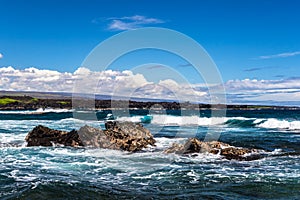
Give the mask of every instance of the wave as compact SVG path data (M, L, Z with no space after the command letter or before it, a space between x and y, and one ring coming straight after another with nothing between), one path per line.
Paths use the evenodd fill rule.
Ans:
M151 118L150 123L160 125L176 126L193 125L205 126L216 125L220 125L224 124L225 121L226 123L226 118L220 118L214 117L208 118L208 117L188 116L182 116L162 115L152 115ZM144 122L145 118L145 116L133 116L131 117L123 117L117 118L117 121L123 121L140 122Z
M296 130L300 130L300 121L290 121L282 119L268 118L256 118L234 117L214 117L208 118L210 117L188 116L183 116L161 115L152 115L151 124L171 126L187 126L191 125L202 126L223 125L228 127L247 128L256 128L277 129ZM133 116L129 117L123 117L117 118L117 121L143 122L145 116Z
M126 121L146 123L150 123L154 125L173 126L220 126L238 128L257 128L274 129L278 129L296 131L300 130L300 121L296 120L281 119L273 118L258 118L236 117L200 117L196 115L188 116L162 115L160 114L156 114L152 115L144 115L126 116L116 117L116 121ZM77 119L73 118L72 112L75 110L65 109L54 109L49 108L45 109L39 109L31 111L28 110L24 111L0 111L0 116L1 120L42 120L60 120L56 123L65 123L68 121L72 121L78 124L83 124L88 122L88 124L97 123L94 119ZM107 115L105 112L103 116L98 118L102 125L108 118L109 112Z
M181 126L196 125L201 126L222 125L227 124L232 125L241 123L250 120L253 122L255 119L240 117L230 117L232 118L224 117L209 117L189 116L182 116L162 115L152 115L151 123L156 125ZM117 121L124 121L139 122L143 122L145 116L133 116L129 117L121 117L117 118Z
M270 118L261 123L256 126L261 128L276 129L281 129L296 130L300 130L300 121L296 121L280 120L274 118Z
M60 113L73 112L73 110L67 109L54 109L50 108L42 109L44 108L40 108L36 110L24 110L20 111L18 110L14 111L16 110L8 111L0 111L0 114L35 114L52 113Z
M265 121L266 119L247 118L242 118L244 119L238 118L228 118L225 123L228 126L233 127L248 128L255 127L259 124Z

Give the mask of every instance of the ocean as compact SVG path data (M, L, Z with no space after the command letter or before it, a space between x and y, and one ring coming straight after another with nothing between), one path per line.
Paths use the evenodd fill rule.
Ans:
M24 139L28 132L38 125L43 125L53 129L66 130L78 129L85 124L103 129L105 120L110 111L99 111L97 115L98 121L90 120L74 119L72 110L59 110L47 109L34 111L0 111L0 199L300 199L300 110L228 110L226 116L219 120L213 120L209 110L200 111L197 115L193 112L168 111L163 113L157 110L151 113L151 121L142 124L151 131L157 141L156 147L152 147L141 152L132 153L113 150L86 148L75 148L58 146L54 147L27 147ZM266 155L259 160L247 161L228 160L219 155L205 154L181 155L163 153L163 150L175 143L183 143L187 138L196 137L203 141L208 131L221 134L218 140L235 146L260 149ZM127 114L115 116L117 120L139 122L149 113L143 110L131 110L129 117Z

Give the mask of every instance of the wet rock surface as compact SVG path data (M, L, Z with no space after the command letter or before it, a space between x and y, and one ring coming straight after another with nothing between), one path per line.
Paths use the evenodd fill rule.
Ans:
M141 124L137 123L127 122L114 122L110 121L105 123L106 130L101 130L93 127L85 126L79 129L79 134L85 146L89 146L93 147L113 149L129 151L130 152L136 152L148 147L148 145L155 146L155 141L152 135L148 129L144 128Z
M105 124L106 129L105 133L110 139L111 137L111 141L121 148L121 149L129 151L138 151L142 149L147 147L148 145L155 146L155 142L156 142L149 130L143 127L140 123L124 122L116 122L110 121Z
M198 153L207 153L218 154L224 156L224 158L231 160L231 159L242 160L253 160L258 159L262 157L256 149L252 149L237 147L231 146L228 144L221 142L215 141L207 142L203 142L195 138L191 138L187 140L185 144L179 144L175 143L169 148L165 150L165 153L187 154Z
M80 138L81 138L84 145L85 146L90 147L103 148L114 149L118 149L116 145L115 144L110 142L110 138L105 134L103 130L99 129L90 126L84 125L86 126L81 127L78 131Z
M73 130L69 132L51 129L47 127L39 125L40 126L36 126L33 130L28 133L25 139L28 147L33 146L51 146L59 144L59 145L70 146L74 147L83 146L83 144L76 130Z
M143 127L140 123L127 122L107 121L105 125L106 130L103 130L85 125L78 130L79 131L73 130L69 132L51 129L40 125L36 127L31 131L28 134L25 139L28 147L33 146L47 146L60 145L76 147L83 146L89 147L110 149L127 151L132 152L142 151L141 150L150 146L155 146L155 140L149 130ZM254 160L262 157L258 150L231 146L225 143L217 141L205 142L201 141L196 138L190 138L183 144L174 143L174 144L163 152L168 153L184 154L203 153L209 153L222 155L225 159L246 160Z
M87 146L91 147L112 149L129 151L130 152L136 152L148 147L148 145L154 146L156 142L149 130L145 128L139 123L125 122L108 122L105 124L106 130L103 130L88 126L81 127L78 131L73 130L69 132L61 131L52 129L42 126L38 126L34 128L31 132L29 132L25 139L27 143L27 146L52 146L56 144L60 144L66 146L70 146L74 147L81 146Z

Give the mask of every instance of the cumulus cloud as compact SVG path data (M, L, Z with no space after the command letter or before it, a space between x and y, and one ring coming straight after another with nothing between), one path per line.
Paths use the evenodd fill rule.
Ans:
M225 85L226 89L230 91L238 90L239 91L253 91L257 90L262 91L260 90L265 90L265 92L276 90L284 90L284 91L292 89L300 89L300 78L296 78L291 79L273 80L261 80L253 79L235 80L231 80L226 82Z
M289 101L300 101L300 77L296 77L292 78L277 80L261 80L253 79L235 80L231 80L227 81L224 85L226 90L227 96L229 102L239 103L246 102L267 102L274 101L272 102Z
M116 71L110 70L95 72L83 67L78 68L74 73L61 72L50 70L43 70L35 68L28 68L21 70L9 66L0 68L0 90L25 91L59 92L71 92L82 93L101 94L121 97L119 96L145 98L162 99L185 100L189 100L193 97L201 97L206 95L206 92L200 92L192 88L191 85L184 85L176 83L174 80L169 79L163 80L158 83L149 82L142 74L135 74L131 71L126 70L124 71Z
M179 84L175 81L171 79L167 79L165 80L161 80L158 84L167 88L172 88L172 90L175 94L180 95L184 95L179 97L179 99L184 99L184 97L182 96L186 96L187 97L192 101L198 101L196 100L200 97L205 97L206 99L207 93L206 91L197 90L192 84ZM194 97L194 99L191 99L191 97ZM185 92L182 92L183 91Z
M48 70L42 70L34 68L27 68L23 70L14 69L14 68L10 66L8 67L4 67L0 68L0 89L3 90L26 91L60 91L71 90L73 86L71 81L67 81L73 78L71 73L61 73L56 71Z
M126 70L121 72L109 70L97 72L92 72L85 68L80 68L75 71L74 75L76 75L76 89L75 93L91 93L104 94L112 96L113 98L117 98L121 96L131 98L138 98L161 99L166 99L182 101L187 101L192 100L196 101L201 97L207 95L207 92L200 92L191 86L193 85L187 85L179 84L175 81L170 79L162 80L158 83L151 82L146 79L144 75L139 73L135 74L131 71Z
M209 102L213 99L212 91L222 91L221 85L210 85L210 92L205 84L197 84L179 83L172 79L168 79L162 80L157 83L148 81L143 74L135 73L127 70L121 71L108 70L95 72L83 67L78 68L75 72L71 73L67 72L61 72L50 70L43 70L35 68L17 69L10 66L0 68L0 90L23 91L60 92L74 92L96 94L110 95L114 97L126 97L158 99L164 99L196 102ZM261 103L290 101L291 102L300 102L300 77L294 77L290 78L277 80L260 80L254 79L234 80L230 80L224 83L227 97L228 103L252 103L259 102Z
M0 54L0 59L4 58L3 57L3 54L1 52Z
M282 53L271 55L260 56L259 59L265 59L280 58L291 57L293 56L300 55L300 51L297 51L293 52L288 52Z
M149 18L145 16L137 15L133 15L135 16L129 16L108 18L107 20L109 21L108 29L110 30L117 31L130 30L142 27L149 25L151 25L165 23L163 20L155 18Z

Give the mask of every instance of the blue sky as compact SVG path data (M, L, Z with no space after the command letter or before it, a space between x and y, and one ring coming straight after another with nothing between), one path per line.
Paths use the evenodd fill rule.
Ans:
M16 70L23 70L31 67L56 71L72 73L79 68L82 62L87 55L97 44L115 34L125 30L148 26L169 28L184 33L198 42L206 49L217 65L225 82L236 80L264 80L268 81L297 80L300 76L300 11L300 2L295 0L247 0L243 1L221 0L159 1L131 0L67 0L63 1L59 0L0 0L0 67L12 66ZM125 70L138 63L151 61L168 65L177 68L186 64L183 60L177 59L171 56L161 56L154 52L144 52L120 61L113 66L113 70ZM191 82L197 83L196 77L190 72ZM261 102L267 99L256 99ZM291 89L299 89L298 86ZM139 62L135 61L140 58Z

